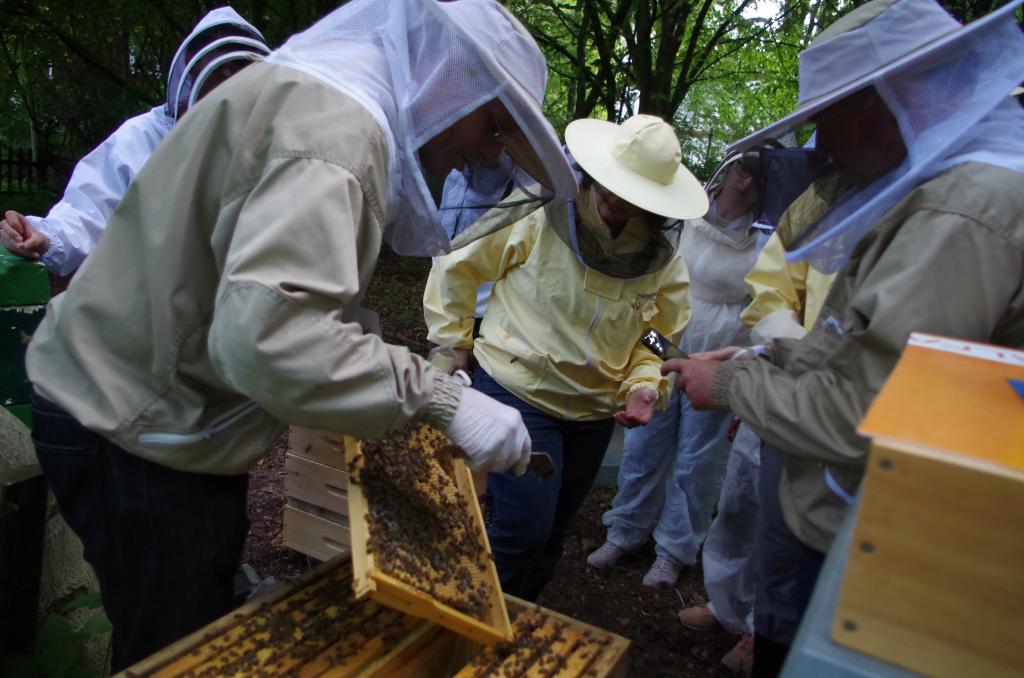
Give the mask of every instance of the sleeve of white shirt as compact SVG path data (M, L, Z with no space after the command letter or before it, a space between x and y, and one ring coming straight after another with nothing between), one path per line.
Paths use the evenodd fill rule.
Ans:
M127 120L106 140L78 162L70 178L61 201L54 205L45 218L31 216L27 217L36 229L49 238L50 246L40 259L53 274L65 276L75 271L95 246L107 223L108 219L123 197L130 183L160 142L170 130L173 123L163 112L163 107L159 106L145 113Z

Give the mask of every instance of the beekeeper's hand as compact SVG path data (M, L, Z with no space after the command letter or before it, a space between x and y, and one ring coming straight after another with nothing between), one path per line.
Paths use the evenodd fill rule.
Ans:
M453 418L445 433L450 440L466 452L468 465L475 470L500 473L515 467L517 475L525 473L530 458L531 440L518 410L505 405L474 389L468 387L463 389L462 396Z
M648 424L653 414L658 398L658 393L652 389L641 387L632 392L627 400L625 409L615 413L613 417L614 421L627 429Z
M13 210L7 210L4 219L0 223L0 241L7 250L18 256L32 260L39 260L42 254L49 249L50 243L48 238L32 226L28 219L18 212Z

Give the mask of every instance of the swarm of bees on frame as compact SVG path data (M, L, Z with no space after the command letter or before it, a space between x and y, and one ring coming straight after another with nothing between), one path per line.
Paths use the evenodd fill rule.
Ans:
M379 638L384 651L402 639L403 614L369 600L358 601L353 598L350 567L346 566L309 584L281 603L261 602L249 616L236 611L232 616L233 625L224 630L205 633L200 642L183 660L197 662L179 675L201 678L240 675L259 677L279 675L295 671L298 667L314 662L326 668L340 666L363 650L370 638ZM149 674L130 671L125 674L131 678Z
M474 520L474 511L456 484L451 456L439 451L449 442L440 432L428 426L409 426L384 440L363 441L361 457L354 458L349 477L360 485L368 507L368 551L381 571L411 586L449 607L481 620L490 607L495 592L483 579L489 565L489 556ZM356 473L359 462L363 467Z
M524 676L580 675L585 677L600 675L594 664L612 640L610 635L591 629L574 632L567 623L554 619L538 607L518 615L513 627L514 640L487 649L479 655L458 674L456 678L490 678ZM577 671L567 671L570 660Z

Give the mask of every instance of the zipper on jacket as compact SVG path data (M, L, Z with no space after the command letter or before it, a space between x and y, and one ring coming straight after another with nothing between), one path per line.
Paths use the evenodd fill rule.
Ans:
M256 403L250 402L229 411L201 430L194 433L139 433L136 440L140 444L167 445L190 444L211 439L234 424L239 420L259 407Z

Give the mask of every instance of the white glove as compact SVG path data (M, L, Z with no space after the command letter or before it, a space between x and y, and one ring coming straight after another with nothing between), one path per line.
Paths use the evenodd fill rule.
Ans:
M452 420L445 433L450 440L466 452L468 465L475 470L500 473L514 467L518 476L525 473L529 460L532 443L519 411L503 404L471 387L463 390L461 399Z

